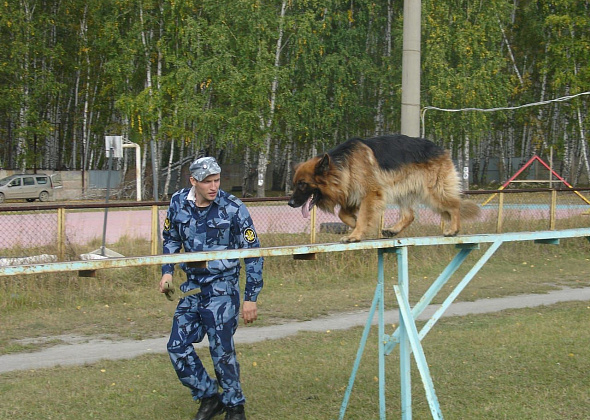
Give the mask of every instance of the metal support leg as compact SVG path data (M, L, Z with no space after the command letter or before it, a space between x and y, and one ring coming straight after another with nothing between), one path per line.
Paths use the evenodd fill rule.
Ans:
M407 292L402 289L404 287L395 285L394 289L400 309L400 327L404 327L404 332L403 336L407 336L407 342L400 340L400 350L409 344L411 346L418 369L420 373L425 390L428 402L433 419L438 420L442 420L443 418L432 380L420 340L418 336L418 332L412 315L409 303L407 299ZM411 406L410 408L410 417L411 415ZM406 392L410 393L411 389Z
M440 318L460 293L469 283L473 278L497 250L502 245L503 241L499 240L491 245L477 263L472 268L458 285L454 289L435 313L425 325L420 332L420 339L423 339L425 336Z
M378 250L378 282L372 304L359 347L353 369L341 408L339 420L344 419L345 413L375 313L378 309L379 347L379 402L380 420L386 419L385 383L385 354L399 343L400 347L400 379L401 413L402 420L412 420L411 369L411 354L413 353L422 380L433 419L442 420L443 418L423 350L421 345L421 341L459 294L504 242L499 240L494 242L458 285L453 290L418 334L415 321L462 263L473 249L478 247L473 244L463 245L460 251L423 296L412 310L409 301L409 272L407 247L398 247L393 250L397 253L398 273L398 284L394 288L399 307L400 325L386 344L388 338L384 333L384 255L388 250Z
M401 416L402 420L412 420L411 371L411 350L406 327L401 321L399 326L400 358L400 374ZM409 282L408 265L408 258L407 247L396 248L398 267L398 282L402 289L402 293L406 293L404 297L407 301L408 297L407 294ZM399 319L402 320L401 307L400 309Z
M379 251L379 281L377 285L372 303L360 342L353 368L340 410L339 420L345 419L344 418L356 376L369 334L373 318L378 305L383 301L383 253ZM383 319L383 314L380 314L380 318Z
M459 252L432 284L417 304L412 309L412 315L416 320L432 301L434 298L455 272L463 263L472 250L477 249L479 245L473 244L466 244L461 246L461 250ZM385 347L385 354L387 355L391 353L399 341L399 329L397 329L388 340L388 341Z
M432 417L436 420L443 420L442 415L422 346L421 341L457 297L504 242L534 240L540 243L558 244L560 238L585 237L590 241L587 229L576 229L573 236L570 231L548 232L525 232L497 235L481 235L481 237L462 237L460 242L454 242L461 250L422 297L413 309L410 305L408 295L409 288L408 247L417 244L418 239L414 238L403 243L398 240L395 247L379 249L379 277L373 300L357 354L353 369L341 408L339 420L343 419L368 337L375 311L379 310L379 385L380 419L385 420L385 354L391 351L396 344L400 344L400 376L402 420L412 420L411 372L410 359L413 352L425 390ZM393 252L397 253L398 271L398 285L393 285L399 307L400 323L399 327L392 336L384 336L384 279L383 254ZM473 249L478 249L480 243L491 243L490 247L448 296L420 332L417 331L416 320L464 261ZM433 245L457 238L433 238L424 238L420 245Z
M378 342L379 377L379 393L380 419L385 420L386 418L385 381L385 358L384 347L385 343L384 338L385 335L384 322L384 263L383 250L379 250L378 255L378 289L380 290L379 307L378 332L379 341Z

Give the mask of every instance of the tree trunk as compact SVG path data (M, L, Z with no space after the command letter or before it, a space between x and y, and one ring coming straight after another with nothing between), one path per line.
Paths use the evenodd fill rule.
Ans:
M468 135L466 135L463 147L462 156L463 156L462 163L462 171L461 175L462 179L462 189L466 192L469 188L469 183L470 161L470 139Z
M576 110L576 114L578 123L580 151L580 157L581 163L580 167L584 167L588 176L588 180L590 181L590 166L588 158L587 147L587 143L585 133L585 126L583 116L585 113L581 113L580 105L577 105ZM579 75L579 66L575 61L573 67L574 74L577 78ZM572 30L571 37L574 42L574 34ZM586 6L588 5L586 2Z
M21 0L21 7L24 12L24 40L25 48L21 63L21 73L20 77L22 84L22 98L19 113L19 126L20 130L17 135L16 156L14 162L15 166L21 169L24 174L26 167L26 160L25 158L28 122L30 95L30 82L29 67L30 57L29 50L30 46L32 21L35 5L31 6L27 0Z
M488 179L486 177L487 172L489 165L491 152L493 147L493 138L490 137L485 143L482 149L482 155L480 159L481 163L480 164L480 172L479 183L480 185L488 183Z
M148 147L144 147L143 149L141 167L141 171L143 175L143 180L147 180L152 178L152 176L147 173L147 159ZM147 196L147 188L143 188L142 191L142 200L143 200L148 197ZM144 185L145 187L145 182Z
M89 169L88 163L89 151L89 133L90 127L88 122L90 86L90 67L89 48L87 48L88 41L87 36L87 21L86 23L87 5L84 10L83 19L81 23L81 28L80 30L85 52L84 54L86 63L86 74L83 111L82 120L82 137L83 153L82 166L83 170Z
M570 178L570 174L572 162L571 149L571 142L568 134L566 129L563 134L564 136L564 155L563 160L562 177L567 180Z
M508 128L508 134L507 149L505 166L506 170L506 178L510 177L513 173L512 160L511 158L516 156L515 153L515 140L514 129L512 125Z
M159 189L158 183L159 169L159 157L157 139L158 128L155 121L151 121L149 125L150 129L150 146L152 170L152 195L154 200L158 201ZM141 39L144 49L144 53L146 61L146 87L148 90L150 100L153 99L153 87L151 66L150 53L148 42L148 36L143 16L143 9L141 1L140 3L140 19L142 26L141 35ZM149 37L151 40L151 30Z
M185 143L184 139L181 139L179 147L179 156L178 160L179 164L178 170L178 174L176 178L175 186L174 190L178 190L180 189L182 174L183 164L185 156L184 157L185 149ZM183 125L183 127L186 123L186 121Z
M585 133L583 115L579 105L576 110L577 116L579 133L580 139L579 143L580 147L580 157L581 163L580 167L585 168L588 179L590 182L590 165L588 157L587 143Z
M519 81L519 84L523 87L524 83L523 79L519 70L514 56L513 53L511 45L505 33L505 31L499 19L498 22L503 38L504 42L507 47L509 55L510 58L513 66L513 69Z
M286 157L285 162L285 181L284 183L285 187L284 192L285 190L285 195L290 195L292 191L292 160L293 142L290 135L288 137L288 141L285 152Z
M499 173L499 184L503 184L506 179L508 178L507 173L506 154L506 150L504 146L503 145L503 139L504 135L501 131L501 133L499 133L500 137L500 143L499 149L500 153L498 165Z
M168 164L165 180L162 196L165 198L167 198L169 194L168 193L171 177L171 170L174 159L174 140L171 139L170 144L170 151L169 155ZM179 165L179 174L180 172L181 167Z
M384 81L381 79L378 91L377 107L375 115L375 135L380 135L384 134L385 128L385 118L383 114L384 92ZM384 55L388 64L390 59L392 50L391 43L391 37L392 17L393 13L392 6L392 0L388 0L387 5L387 21L385 35L385 48Z
M242 182L242 197L248 197L252 195L254 191L254 187L252 184L253 180L256 175L256 173L252 165L251 158L251 152L249 147L246 147L244 153L244 158L243 162L244 166L244 170Z
M282 47L283 29L287 5L287 0L283 0L282 5L279 23L279 34L276 47L274 65L275 75L271 84L269 118L265 121L261 115L262 128L265 133L264 146L259 154L258 163L258 170L257 197L265 197L265 181L268 164L268 159L272 137L270 131L273 121L276 104L276 97L278 86L278 72L280 65L280 56Z

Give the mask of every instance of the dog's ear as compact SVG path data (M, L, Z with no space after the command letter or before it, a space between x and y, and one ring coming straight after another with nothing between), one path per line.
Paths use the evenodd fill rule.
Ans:
M325 154L316 165L315 170L315 174L318 175L324 175L328 173L330 168L330 158L328 154Z

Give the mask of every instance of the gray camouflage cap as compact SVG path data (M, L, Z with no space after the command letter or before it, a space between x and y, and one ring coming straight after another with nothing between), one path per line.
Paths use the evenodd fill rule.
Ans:
M203 157L196 160L191 164L189 169L192 177L200 182L204 180L207 176L221 173L221 169L216 160L212 157Z

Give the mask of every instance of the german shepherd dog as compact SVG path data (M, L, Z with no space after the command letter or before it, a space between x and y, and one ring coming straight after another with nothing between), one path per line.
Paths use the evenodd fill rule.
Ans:
M445 223L443 235L454 236L459 232L461 218L473 218L479 214L481 208L475 203L461 198L459 177L449 153L429 140L401 135L386 135L367 139L353 138L335 147L323 155L319 155L296 166L293 181L293 193L288 203L293 208L302 207L303 215L307 216L314 205L324 211L334 213L335 207L339 205L338 216L342 221L353 229L349 235L342 238L342 242L357 242L367 238L379 238L381 217L388 203L397 204L400 209L400 219L393 227L380 231L384 237L393 237L411 224L414 219L413 206L419 203L426 204L441 215Z

